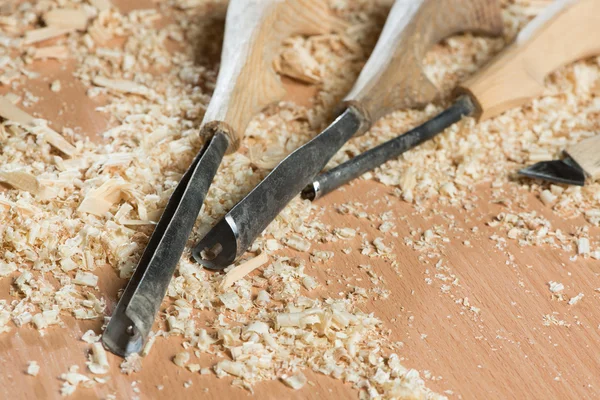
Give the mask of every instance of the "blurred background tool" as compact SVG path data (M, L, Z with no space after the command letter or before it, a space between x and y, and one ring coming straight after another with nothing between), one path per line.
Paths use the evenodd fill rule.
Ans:
M545 161L539 162L531 166L521 169L519 173L530 178L546 180L551 182L582 186L585 184L586 175L595 180L600 178L600 135L588 138L573 146L565 150L565 157L561 160Z

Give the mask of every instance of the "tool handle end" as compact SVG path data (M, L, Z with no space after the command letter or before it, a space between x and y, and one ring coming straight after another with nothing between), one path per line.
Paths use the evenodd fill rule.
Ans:
M598 135L588 138L566 149L566 153L584 170L584 172L594 180L600 179L600 133Z
M332 16L325 0L231 0L228 7L225 34L220 68L215 90L204 117L202 133L209 136L217 129L227 134L230 140L229 154L236 150L252 117L266 106L282 99L285 93L283 86L273 67L273 62L284 39L295 34L318 34L341 28L344 24Z
M527 25L512 44L478 73L458 88L457 93L469 93L478 106L480 120L489 119L511 108L520 106L543 93L545 77L553 71L574 61L600 53L600 0L557 0Z
M503 27L499 3L495 0L396 0L392 8L377 44L352 90L344 100L359 109L371 123L394 110L425 106L439 96L438 89L428 78L423 70L422 61L430 48L444 38L463 31L479 32L494 35L500 35Z

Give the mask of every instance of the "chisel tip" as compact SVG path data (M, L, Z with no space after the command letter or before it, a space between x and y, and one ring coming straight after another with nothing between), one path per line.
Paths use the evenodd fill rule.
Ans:
M236 225L231 219L226 217L219 222L196 246L192 251L192 255L195 260L206 268L212 270L223 270L234 262L237 256L238 250L238 233Z
M585 183L585 173L572 159L567 158L564 160L546 161L540 162L520 170L518 174L535 179L540 179L552 182L579 186L583 186Z

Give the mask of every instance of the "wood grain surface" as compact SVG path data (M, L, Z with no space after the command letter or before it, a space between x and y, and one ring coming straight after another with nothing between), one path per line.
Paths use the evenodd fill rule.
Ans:
M334 261L310 272L323 282L328 279L333 283L321 287L314 295L337 293L359 279L367 286L369 276L357 265L370 264L383 281L378 285L392 292L388 299L365 303L363 309L382 319L392 339L405 343L400 353L404 366L420 370L428 387L451 398L470 399L588 399L600 397L600 329L600 312L598 308L600 281L599 261L581 259L570 261L572 254L545 247L521 247L513 240L500 249L490 237L494 231L485 224L505 209L502 204L490 204L491 188L489 183L478 185L472 210L441 208L436 212L420 212L411 205L391 195L391 188L372 181L356 181L316 203L323 211L322 221L334 227L358 228L372 237L383 235L371 221L337 213L336 206L351 200L365 205L367 213L377 213L392 210L396 218L405 218L397 227L398 238L386 233L384 238L393 248L398 260L397 272L386 260L369 258L354 252L346 256L341 250L349 242L318 244L315 248L336 251ZM0 335L0 398L15 399L60 398L58 376L74 364L85 370L84 355L90 346L80 340L82 333L89 329L99 330L102 321L83 321L61 316L67 328L49 328L43 337L31 326ZM170 357L181 349L179 338L158 339L139 373L128 376L119 373L120 358L110 355L111 370L108 383L89 389L80 388L69 399L106 398L110 393L121 399L183 399L196 398L219 399L252 397L249 392L231 386L231 379L195 374L174 365ZM40 78L28 84L28 90L41 97L34 113L50 120L52 128L70 127L99 142L98 134L116 123L94 109L103 101L87 98L84 86L71 77L71 66L52 61L32 63L31 70L41 73ZM339 381L306 370L306 375L313 385L296 392L278 382L260 383L255 388L254 397L262 399L325 399L358 398L357 391ZM434 278L436 260L427 260L425 254L405 246L404 237L440 225L456 240L441 247L447 274L458 279L458 286L448 293L441 290L441 282L435 279L429 284L427 278ZM551 221L554 227L568 232L585 223L583 219L561 220L532 196L524 199L528 210L534 210ZM104 298L113 299L126 282L118 278L111 266L96 269ZM574 306L554 299L548 287L548 281L562 282L569 297L584 292L586 297ZM287 100L308 104L313 89L286 80ZM41 365L38 377L26 376L27 363L33 359ZM11 281L0 280L0 298L10 299ZM63 81L63 89L58 96L48 89L54 78ZM544 315L552 315L565 325L544 325ZM287 249L280 253L304 258L308 255ZM212 364L210 354L200 359L203 368ZM465 296L478 312L464 305ZM598 229L590 228L590 236L599 234ZM186 389L182 384L191 380L192 386ZM357 236L354 246L361 245Z

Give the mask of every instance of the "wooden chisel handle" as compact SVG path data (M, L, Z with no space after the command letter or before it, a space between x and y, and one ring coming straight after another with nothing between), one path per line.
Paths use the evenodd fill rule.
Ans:
M251 118L266 106L282 99L285 93L283 86L272 65L283 40L294 34L319 34L343 27L343 23L332 16L325 0L231 0L228 7L224 41L221 58L221 64L214 93L206 111L202 124L202 134L210 135L218 130L224 132L230 140L229 153L236 151Z
M503 26L498 0L396 0L391 10L381 35L373 52L363 69L354 87L344 100L346 105L352 105L360 111L367 121L366 127L383 116L396 110L423 106L438 97L439 93L438 89L428 78L423 70L422 61L430 48L444 38L462 31L472 31L495 35L501 34Z
M458 92L468 92L478 107L477 115L481 121L493 117L511 108L519 106L542 94L544 87L544 79L554 70L573 61L595 55L600 53L600 0L557 0L546 9L519 34L514 42L475 76L468 80L458 88Z
M586 139L566 149L566 152L584 171L588 175L594 180L600 179L600 134Z

